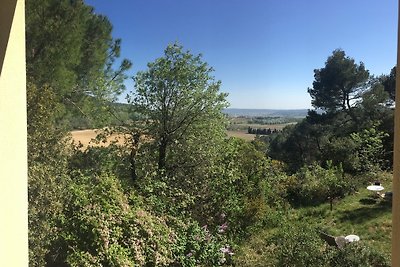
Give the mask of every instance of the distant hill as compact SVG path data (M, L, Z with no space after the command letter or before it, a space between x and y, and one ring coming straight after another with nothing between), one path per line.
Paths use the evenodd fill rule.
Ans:
M222 112L233 117L245 116L250 117L254 117L258 116L263 117L283 117L302 118L306 117L307 113L308 113L308 109L253 109L243 109L230 108L222 110L224 111Z

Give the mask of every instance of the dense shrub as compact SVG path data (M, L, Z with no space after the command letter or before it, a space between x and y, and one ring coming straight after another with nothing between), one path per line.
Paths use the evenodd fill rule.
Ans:
M29 201L28 217L29 219L29 256L30 266L45 266L45 259L51 251L51 248L60 232L57 226L57 220L62 213L62 208L64 204L64 191L66 182L68 182L68 177L59 168L39 163L30 164L28 171L29 193L28 197Z
M371 127L373 128L365 129L358 133L351 134L351 138L357 145L356 154L359 160L359 165L355 167L357 171L362 172L374 171L382 169L383 167L387 165L385 161L385 153L383 144L383 140L389 135L387 133L377 130L376 127Z
M329 260L329 266L336 267L336 266L349 267L386 267L390 266L389 262L384 256L361 243L356 242L356 243L347 244L342 250L334 250L331 252L332 254Z
M291 178L293 182L288 188L288 199L295 205L315 205L328 200L332 200L336 198L340 198L345 196L345 194L352 191L352 187L340 167L334 167L328 163L327 169L323 168L316 164L309 167L304 167Z
M292 222L288 223L282 222L281 226L272 230L263 231L255 235L242 246L237 258L235 262L237 266L249 267L256 266L302 266L306 267L313 266L323 266L326 261L326 255L323 253L324 245L323 241L319 238L314 228L304 222Z
M165 218L154 216L148 211L140 207L131 207L126 196L123 192L120 184L114 176L100 175L86 176L75 173L72 181L68 186L69 196L60 221L61 234L59 237L60 255L53 259L55 266L65 263L74 266L89 266L94 265L117 266L129 266L149 264L153 266L165 266L173 262L173 245L176 241L176 234L166 223Z
M91 174L112 173L110 174L118 175L118 177L129 177L129 161L127 152L122 147L113 144L107 147L101 147L103 146L96 147L90 146L83 150L79 145L75 148L74 152L68 161L69 169L74 170L79 170L86 173Z
M321 248L323 248L323 241L319 238L314 229L305 223L297 223L291 222L278 230L278 232L271 238L271 242L275 248L274 252L276 260L276 266L295 266L300 267L323 266L325 261L325 255L321 252Z
M228 241L225 234L216 227L210 229L206 226L201 227L198 223L186 216L176 217L171 216L169 210L163 215L157 212L153 212L149 202L144 201L134 190L129 197L124 192L120 183L116 177L105 174L88 176L75 172L71 182L68 186L68 196L64 210L58 226L60 231L56 246L58 254L54 250L49 261L51 266L61 266L65 264L72 266L211 266L217 266L231 260L232 246Z
M378 252L373 250L367 246L361 241L347 244L341 249L329 246L319 237L318 233L311 223L307 222L299 222L289 221L282 223L281 227L262 231L254 235L243 243L234 262L236 266L247 267L281 266L282 267L294 266L299 267L343 266L348 267L383 267L390 266L386 258Z

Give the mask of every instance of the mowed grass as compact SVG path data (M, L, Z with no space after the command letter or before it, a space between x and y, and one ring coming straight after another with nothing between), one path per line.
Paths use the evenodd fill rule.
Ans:
M335 201L332 212L328 202L314 207L306 207L294 209L290 209L287 213L288 223L300 221L315 227L315 235L318 235L318 231L322 231L334 236L346 236L352 234L358 235L361 242L384 255L389 261L391 256L391 233L392 227L391 202L377 197L377 194L366 189L369 184L365 185L356 192L342 199ZM252 236L244 242L238 252L238 256L247 263L246 266L263 266L264 257L268 256L269 246L267 240L279 229L267 227ZM393 176L389 173L383 173L379 178L385 188L382 192L392 191L392 187L391 180Z
M332 235L337 236L344 236L352 234L358 235L361 241L385 255L388 258L390 258L391 248L391 233L392 225L391 200L387 200L380 197L377 194L366 189L369 184L365 184L364 188L361 188L355 193L335 202L331 212L329 203L323 204L316 207L307 207L296 210L296 215L299 220L308 220L316 222L319 228ZM381 193L392 191L392 184L391 180L392 176L390 173L383 173L379 179L385 188Z

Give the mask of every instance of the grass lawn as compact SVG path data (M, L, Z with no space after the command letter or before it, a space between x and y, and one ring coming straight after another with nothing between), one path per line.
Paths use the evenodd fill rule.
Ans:
M378 197L377 194L366 189L367 183L364 188L360 188L359 191L342 199L335 202L331 212L329 203L323 204L316 207L310 207L297 209L295 213L298 219L314 220L321 229L329 234L336 236L342 235L357 234L360 238L360 242L364 242L368 245L384 254L390 259L391 247L391 202ZM392 191L391 174L387 173L382 176L380 180L385 188L382 192Z
M335 236L346 236L352 234L358 235L363 243L382 254L390 261L391 253L391 202L378 198L376 193L367 190L366 187L370 184L367 184L354 193L334 202L333 209L331 212L329 201L318 206L297 208L291 208L287 212L288 223L300 221L304 222L315 227L315 235L318 235L317 229L329 234ZM277 228L266 228L254 234L241 245L237 255L240 262L243 266L250 267L258 267L265 266L265 261L268 260L268 251L271 249L266 242L271 235L279 229ZM383 173L379 178L382 184L386 188L382 191L384 192L393 190L391 182L392 176L390 173Z

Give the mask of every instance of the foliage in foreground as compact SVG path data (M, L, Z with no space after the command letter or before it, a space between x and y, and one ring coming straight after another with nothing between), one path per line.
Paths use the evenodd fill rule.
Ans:
M62 214L57 223L60 230L57 239L53 244L53 248L47 256L47 265L52 266L62 266L66 264L70 266L149 266L216 266L226 261L229 256L230 249L224 234L209 230L206 226L201 227L194 221L189 218L185 220L166 215L162 216L154 214L149 207L143 204L140 196L133 192L128 195L124 193L120 183L114 176L104 174L91 177L76 173L66 189L69 193Z
M337 266L360 267L368 266L373 267L378 267L391 266L386 258L366 245L362 241L345 245L343 249L328 246L318 235L315 227L312 223L304 222L286 221L279 229L265 230L254 236L243 244L235 262L237 266L249 267L274 266L318 267L320 266L333 267Z

